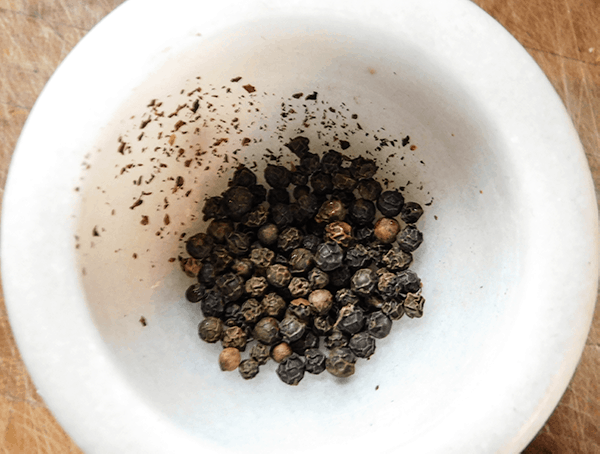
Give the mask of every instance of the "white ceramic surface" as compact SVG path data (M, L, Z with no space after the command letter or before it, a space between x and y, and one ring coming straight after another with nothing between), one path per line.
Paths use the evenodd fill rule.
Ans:
M535 435L562 395L581 355L593 312L598 271L598 236L596 202L589 170L575 130L551 85L523 48L495 21L468 1L255 1L129 0L95 27L62 63L33 109L14 154L4 200L2 226L2 275L9 316L22 355L41 394L65 429L87 453L260 452L318 452L370 450L418 453L519 452ZM369 362L361 360L352 379L337 380L327 374L306 377L297 388L278 381L271 361L252 382L217 369L218 346L201 343L196 334L200 310L186 302L181 293L191 283L169 259L182 253L181 233L193 234L205 225L195 216L204 197L220 192L236 160L251 163L269 150L291 163L293 158L281 144L301 129L315 149L339 146L334 137L350 141L349 155L372 152L382 166L379 175L404 188L406 198L430 205L419 224L427 240L415 255L415 269L424 280L425 317L400 320ZM400 139L408 135L416 150L397 144L376 149L382 139ZM162 103L143 130L153 98ZM183 188L174 192L178 175L184 178ZM189 109L202 95L196 115ZM253 94L242 88L247 83L257 88ZM304 99L316 90L317 102ZM141 194L144 203L130 209Z

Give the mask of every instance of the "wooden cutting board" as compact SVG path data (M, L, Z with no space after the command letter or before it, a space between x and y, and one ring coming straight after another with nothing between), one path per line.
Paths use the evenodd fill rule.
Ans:
M597 193L600 186L600 0L475 0L478 4L508 29L524 46L545 72L564 102L580 135L595 180ZM31 108L43 87L58 65L78 41L101 19L120 4L123 0L0 0L0 188L4 187L8 166L18 137ZM0 299L0 453L42 453L57 454L81 452L56 421L38 394L21 359L11 332L3 299ZM596 310L594 320L580 364L560 403L541 431L528 447L525 453L600 453L600 310Z

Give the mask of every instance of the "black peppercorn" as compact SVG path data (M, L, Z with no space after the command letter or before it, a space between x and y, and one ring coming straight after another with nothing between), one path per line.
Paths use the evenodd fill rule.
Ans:
M421 294L408 293L404 302L403 306L407 316L411 318L418 318L422 317L423 313L423 308L425 300Z
M305 368L306 372L313 374L319 374L323 372L326 368L326 357L321 351L316 348L311 348L304 351L305 363Z
M401 271L405 270L409 267L413 260L413 258L411 254L402 250L399 248L392 248L382 257L381 261L389 270L394 271Z
M372 201L376 201L379 197L382 191L382 187L380 183L370 177L369 179L364 179L359 181L356 189L362 198Z
M421 244L423 240L423 234L413 225L409 224L402 230L398 236L397 242L400 248L404 251L410 253L415 251Z
M271 187L276 188L282 188L284 189L288 187L291 181L291 172L286 168L282 166L278 166L270 164L268 164L264 172L264 177L266 181Z
M352 192L357 185L357 180L352 177L349 171L343 171L346 169L340 169L342 170L332 175L332 183L334 188L344 192Z
M254 270L254 266L252 262L249 258L243 258L241 259L235 259L231 267L231 270L242 278L247 279L252 276Z
M286 310L286 316L290 315L295 317L302 322L306 324L310 321L312 313L309 301L304 298L297 298L292 300Z
M318 316L313 318L313 328L316 334L323 336L328 336L333 331L333 326L332 322L328 316Z
M301 157L300 162L300 166L307 175L309 175L319 170L320 166L320 159L318 155L313 153L307 152Z
M253 201L255 206L259 205L265 201L267 192L266 188L262 185L258 184L255 184L248 187L249 191L252 193L253 197Z
M418 203L412 202L408 202L404 204L404 205L400 214L402 221L407 224L415 224L423 214L423 209Z
M319 209L320 205L319 200L316 195L312 193L303 194L298 198L296 202L299 209L303 215L307 218L311 218L315 216Z
M355 370L356 357L352 351L347 347L340 347L332 349L326 361L326 368L328 372L337 377L344 378L348 377L354 374Z
M330 285L336 288L341 288L350 286L351 279L353 275L353 271L349 267L344 265L339 267L332 271L329 275L330 281Z
M336 322L333 328L337 328L345 333L354 334L362 330L365 322L365 318L364 311L357 305L350 304L341 308Z
M289 270L286 266L279 264L275 264L268 267L267 270L266 276L268 283L278 288L285 287L288 285L292 278L291 272Z
M225 213L227 216L234 220L239 220L245 214L251 210L254 205L254 201L253 196L249 189L243 186L233 186L223 193L221 202Z
M322 289L326 287L329 283L329 276L319 268L314 268L308 272L308 279L311 285L314 290L318 289Z
M251 359L255 360L259 365L263 365L267 363L270 357L270 347L260 342L258 342L251 347L249 354Z
M186 243L186 250L193 258L201 260L205 259L209 256L213 246L214 242L213 238L205 233L199 233L191 237L190 237Z
M205 262L197 276L199 282L203 284L207 287L213 287L215 283L216 275L215 269L211 262Z
M314 264L314 257L312 253L307 249L302 248L294 249L290 255L289 261L289 265L292 273L304 273L308 271Z
M391 298L395 296L397 292L398 288L398 277L396 274L388 272L382 272L379 276L377 287L378 291L386 300Z
M243 351L247 343L247 338L246 334L242 328L237 326L232 326L225 329L223 333L222 340L222 344L224 348L233 347Z
M285 300L278 294L273 292L268 294L263 298L262 303L266 315L272 317L276 318L280 318L284 314L286 306Z
M293 196L296 201L301 197L310 194L310 189L308 186L304 185L298 185L294 188L293 192Z
M386 301L382 297L381 299L380 295L373 294L368 296L364 299L365 304L366 302L366 307L368 311L382 309Z
M336 221L328 224L325 228L325 241L333 241L337 243L343 247L348 247L352 240L352 229L350 225L346 222Z
M307 279L298 277L293 277L290 282L288 286L290 293L293 298L301 298L307 296L311 290L310 282Z
M336 199L332 199L327 201L322 204L315 218L316 221L322 223L328 223L336 221L342 221L346 218L347 211L343 204L340 200Z
M270 205L274 205L279 203L286 204L290 204L290 197L287 189L281 188L274 188L269 190L267 196L267 201Z
M298 355L294 353L282 361L277 368L276 372L280 379L285 383L293 386L298 385L304 376L305 368L303 359Z
M290 344L293 352L300 355L304 355L307 349L315 348L319 348L319 337L311 330L306 330L302 338Z
M257 228L263 226L267 221L269 217L269 211L267 207L263 205L259 205L253 210L247 213L242 217L241 221L244 226L251 228Z
M278 203L278 204L271 206L271 219L273 223L280 227L283 227L292 224L294 221L294 215L290 207L290 205Z
M250 248L250 243L249 236L244 233L238 231L234 231L226 237L226 243L229 250L233 255L238 256L246 255Z
M247 300L242 304L241 309L242 314L246 323L254 324L264 316L264 308L258 300L252 298Z
M277 244L278 248L284 252L288 252L299 247L302 244L303 236L299 229L292 227L284 229L278 237Z
M328 349L332 349L347 346L349 341L348 336L341 331L337 329L333 328L329 335L325 338L325 347Z
M324 173L328 174L332 174L338 171L341 167L343 157L338 151L330 150L324 154L321 160L321 168Z
M333 189L333 184L331 176L332 175L319 171L312 174L309 181L315 195L324 195L330 193Z
M282 254L276 254L275 259L275 264L278 264L288 266L289 264L289 262L286 256Z
M309 139L305 137L299 136L292 139L289 143L284 145L293 153L301 159L309 150Z
M349 214L350 218L353 222L359 226L370 224L374 221L376 214L376 209L375 205L372 201L362 198L361 199L357 199L354 203L350 205Z
M203 265L200 261L191 257L187 257L189 258L185 258L180 262L181 268L188 277L196 277L202 271Z
M233 262L233 258L230 253L229 249L225 245L217 244L213 247L210 257L210 262L214 267L215 273L219 274L226 270Z
M268 283L265 277L255 276L248 279L245 283L245 291L250 297L255 298L260 297L264 295L268 287Z
M227 273L217 277L216 282L217 287L220 291L226 303L227 302L236 301L243 295L244 291L243 280L239 275L232 273Z
M354 203L356 199L353 192L341 191L343 190L338 189L334 189L331 194L331 199L336 199L342 202L345 207L348 207Z
M398 215L401 211L403 207L404 202L404 198L400 192L396 191L385 191L377 198L377 207L384 217L392 218Z
M222 218L226 215L223 209L221 197L213 197L206 199L202 210L203 214L203 220L206 221L210 219L218 219Z
M405 312L404 308L403 303L395 299L391 299L384 302L381 308L381 311L392 320L396 321L397 320L401 319Z
M349 266L353 268L361 268L366 266L370 259L368 251L366 247L361 244L357 244L346 251L345 263Z
M405 294L412 293L416 293L420 290L421 286L421 280L415 272L411 270L406 270L398 273L398 293Z
M287 342L294 342L302 337L306 329L306 324L303 323L295 317L291 316L286 316L279 324L280 333Z
M322 240L317 236L313 234L309 234L304 237L302 245L303 247L313 253L315 253L316 252L317 248L322 242Z
M325 289L318 289L311 292L308 298L309 303L315 314L324 315L328 313L331 308L333 304L333 298L332 293Z
M360 304L360 299L352 290L347 288L344 288L337 291L335 295L335 300L338 306L341 307L350 304Z
M246 380L254 378L258 374L259 370L259 366L258 362L252 359L247 359L242 361L241 361L238 367L241 376Z
M300 166L299 165L291 174L291 184L298 186L301 185L306 185L308 182L308 177L309 173L305 169Z
M275 254L272 250L265 248L259 248L251 250L250 255L250 260L257 269L265 269L274 263Z
M315 256L315 261L318 267L325 271L331 271L341 266L344 257L344 253L340 246L336 242L328 241L318 246Z
M353 159L350 167L350 170L355 179L359 180L372 178L377 172L378 168L373 160L362 158L364 157L358 157Z
M223 324L222 320L216 317L207 317L202 320L198 326L198 333L200 338L204 341L208 343L214 343L220 340L223 334Z
M225 305L221 294L218 290L214 289L208 289L204 297L201 301L201 309L205 317L220 317L223 313Z
M243 316L240 304L234 303L229 303L225 305L224 313L221 317L224 321L226 326L242 326L245 322L244 316Z
M263 343L267 345L272 345L279 341L281 338L279 327L279 322L275 318L271 317L265 317L258 321L254 329L253 334L254 338Z
M230 233L234 231L233 223L228 220L218 219L220 220L212 220L207 229L207 233L213 238L215 242L222 244L225 243L227 237Z
M352 290L357 294L366 296L372 293L377 285L378 281L378 277L376 273L369 268L360 269L352 276L351 285Z
M374 236L374 231L372 227L370 226L364 226L366 227L362 227L355 229L354 234L355 240L361 243L367 243L371 242Z
M381 311L377 311L368 315L365 324L366 332L372 336L378 339L384 338L390 333L392 326L392 320Z
M256 175L249 169L243 165L240 165L236 170L228 184L230 186L241 186L248 187L256 184L257 180Z
M359 332L351 337L348 346L357 357L369 359L375 352L376 347L375 342L375 338L366 332Z
M192 303L196 303L200 301L205 297L206 289L204 285L200 283L196 283L189 286L185 293L185 296L188 301Z

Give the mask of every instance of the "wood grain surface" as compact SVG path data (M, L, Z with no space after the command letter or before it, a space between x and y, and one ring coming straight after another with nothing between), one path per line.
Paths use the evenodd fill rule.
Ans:
M595 180L597 195L600 185L600 0L476 0L475 2L500 22L528 51L544 71L564 102L579 133ZM120 4L122 0L0 0L0 188L4 188L8 168L13 150L27 116L45 84L58 65L78 41L100 20ZM81 452L56 421L38 394L21 359L10 328L3 299L0 299L0 453L42 453L57 454ZM581 361L569 386L558 406L541 431L526 449L525 453L600 453L600 310L597 309Z

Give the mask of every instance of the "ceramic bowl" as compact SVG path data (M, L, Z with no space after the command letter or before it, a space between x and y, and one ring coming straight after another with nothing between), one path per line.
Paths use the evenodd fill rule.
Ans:
M494 20L468 1L251 1L131 0L116 9L79 43L53 76L31 112L13 158L3 206L2 233L2 271L8 311L18 345L39 392L65 429L85 452L161 453L212 452L319 452L368 450L431 453L518 452L534 437L564 392L582 352L594 307L598 269L598 236L596 202L589 169L575 130L556 92L525 50ZM288 166L295 159L282 144L298 134L308 137L313 151L336 149L346 140L348 156L371 154L380 165L378 176L427 209L418 225L426 237L412 267L424 281L425 315L420 319L401 318L370 360L358 361L356 375L342 381L327 374L308 376L296 387L284 385L276 376L272 361L250 382L218 368L219 345L204 344L197 336L200 308L184 301L184 289L193 282L178 268L186 237L205 228L200 212L204 197L219 194L239 162L261 169L271 156Z

